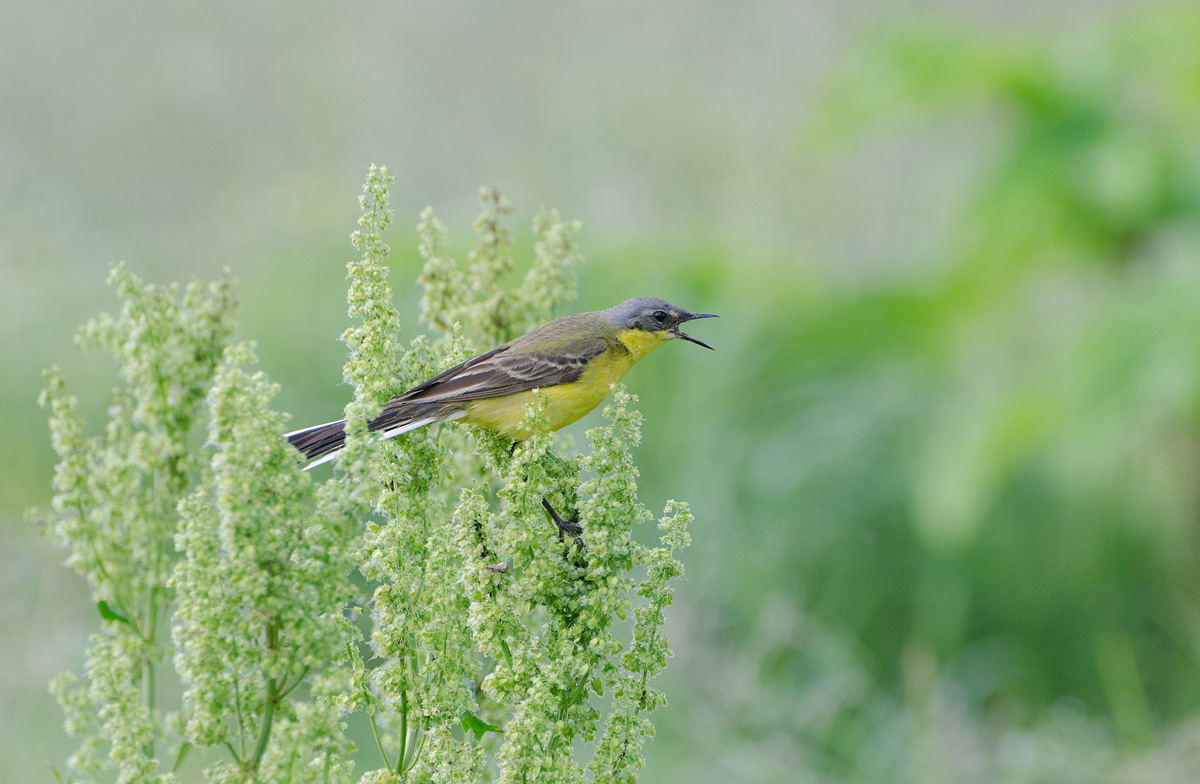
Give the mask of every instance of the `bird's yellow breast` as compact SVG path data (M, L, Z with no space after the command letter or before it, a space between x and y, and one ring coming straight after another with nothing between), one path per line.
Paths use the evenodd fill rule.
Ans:
M548 387L543 390L549 397L549 417L551 429L557 430L578 420L598 406L609 393L611 385L622 378L637 361L671 338L639 330L626 330L616 336L626 351L615 345L588 362L578 381ZM510 395L467 402L462 405L466 413L460 421L480 427L491 429L517 440L528 438L532 433L522 427L525 405L533 400L533 391L527 391Z

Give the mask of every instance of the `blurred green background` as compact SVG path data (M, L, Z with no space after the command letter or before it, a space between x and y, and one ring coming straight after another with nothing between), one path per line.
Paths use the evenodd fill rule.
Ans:
M409 335L416 334L416 213L433 204L465 256L478 185L495 185L516 204L519 238L541 203L583 220L580 310L650 294L723 317L695 329L717 352L671 345L628 376L646 417L641 493L653 509L672 496L691 500L697 519L669 629L675 651L645 782L1193 782L1200 757L1200 9L1133 2L809 2L525 3L71 3L0 7L0 489L0 781L46 781L72 747L44 685L61 670L80 667L85 635L99 624L85 587L21 513L48 500L52 461L44 415L34 405L43 367L58 362L95 427L103 417L112 366L70 348L75 325L116 302L102 282L117 259L154 281L211 277L228 264L241 281L241 323L298 424L324 421L343 404L344 268L366 166L377 161L395 174L394 284Z

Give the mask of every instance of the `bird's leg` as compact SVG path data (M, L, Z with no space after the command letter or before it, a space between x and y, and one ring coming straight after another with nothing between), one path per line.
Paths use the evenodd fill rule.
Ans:
M565 521L553 507L546 498L542 498L542 504L548 515L557 528L559 541L564 541L566 535L571 535L580 553L584 552L586 548L581 537L583 529L579 522L579 513L577 509L573 510L569 518Z
M557 527L560 541L563 541L565 534L569 534L573 537L577 539L582 532L582 526L578 524L579 514L578 510L573 510L569 519L564 521L546 498L543 498L542 504L550 517Z

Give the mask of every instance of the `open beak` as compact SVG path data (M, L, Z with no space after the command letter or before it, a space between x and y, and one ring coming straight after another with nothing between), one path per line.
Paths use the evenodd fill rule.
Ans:
M709 349L714 351L713 347L680 331L679 327L677 324L671 331L675 336ZM715 314L687 314L680 323L697 319L719 317Z

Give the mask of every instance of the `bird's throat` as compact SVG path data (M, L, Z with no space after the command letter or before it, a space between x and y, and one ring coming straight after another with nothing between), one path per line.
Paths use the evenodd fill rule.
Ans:
M638 361L673 338L668 331L651 332L645 330L631 329L621 330L617 339L631 352L633 363Z

